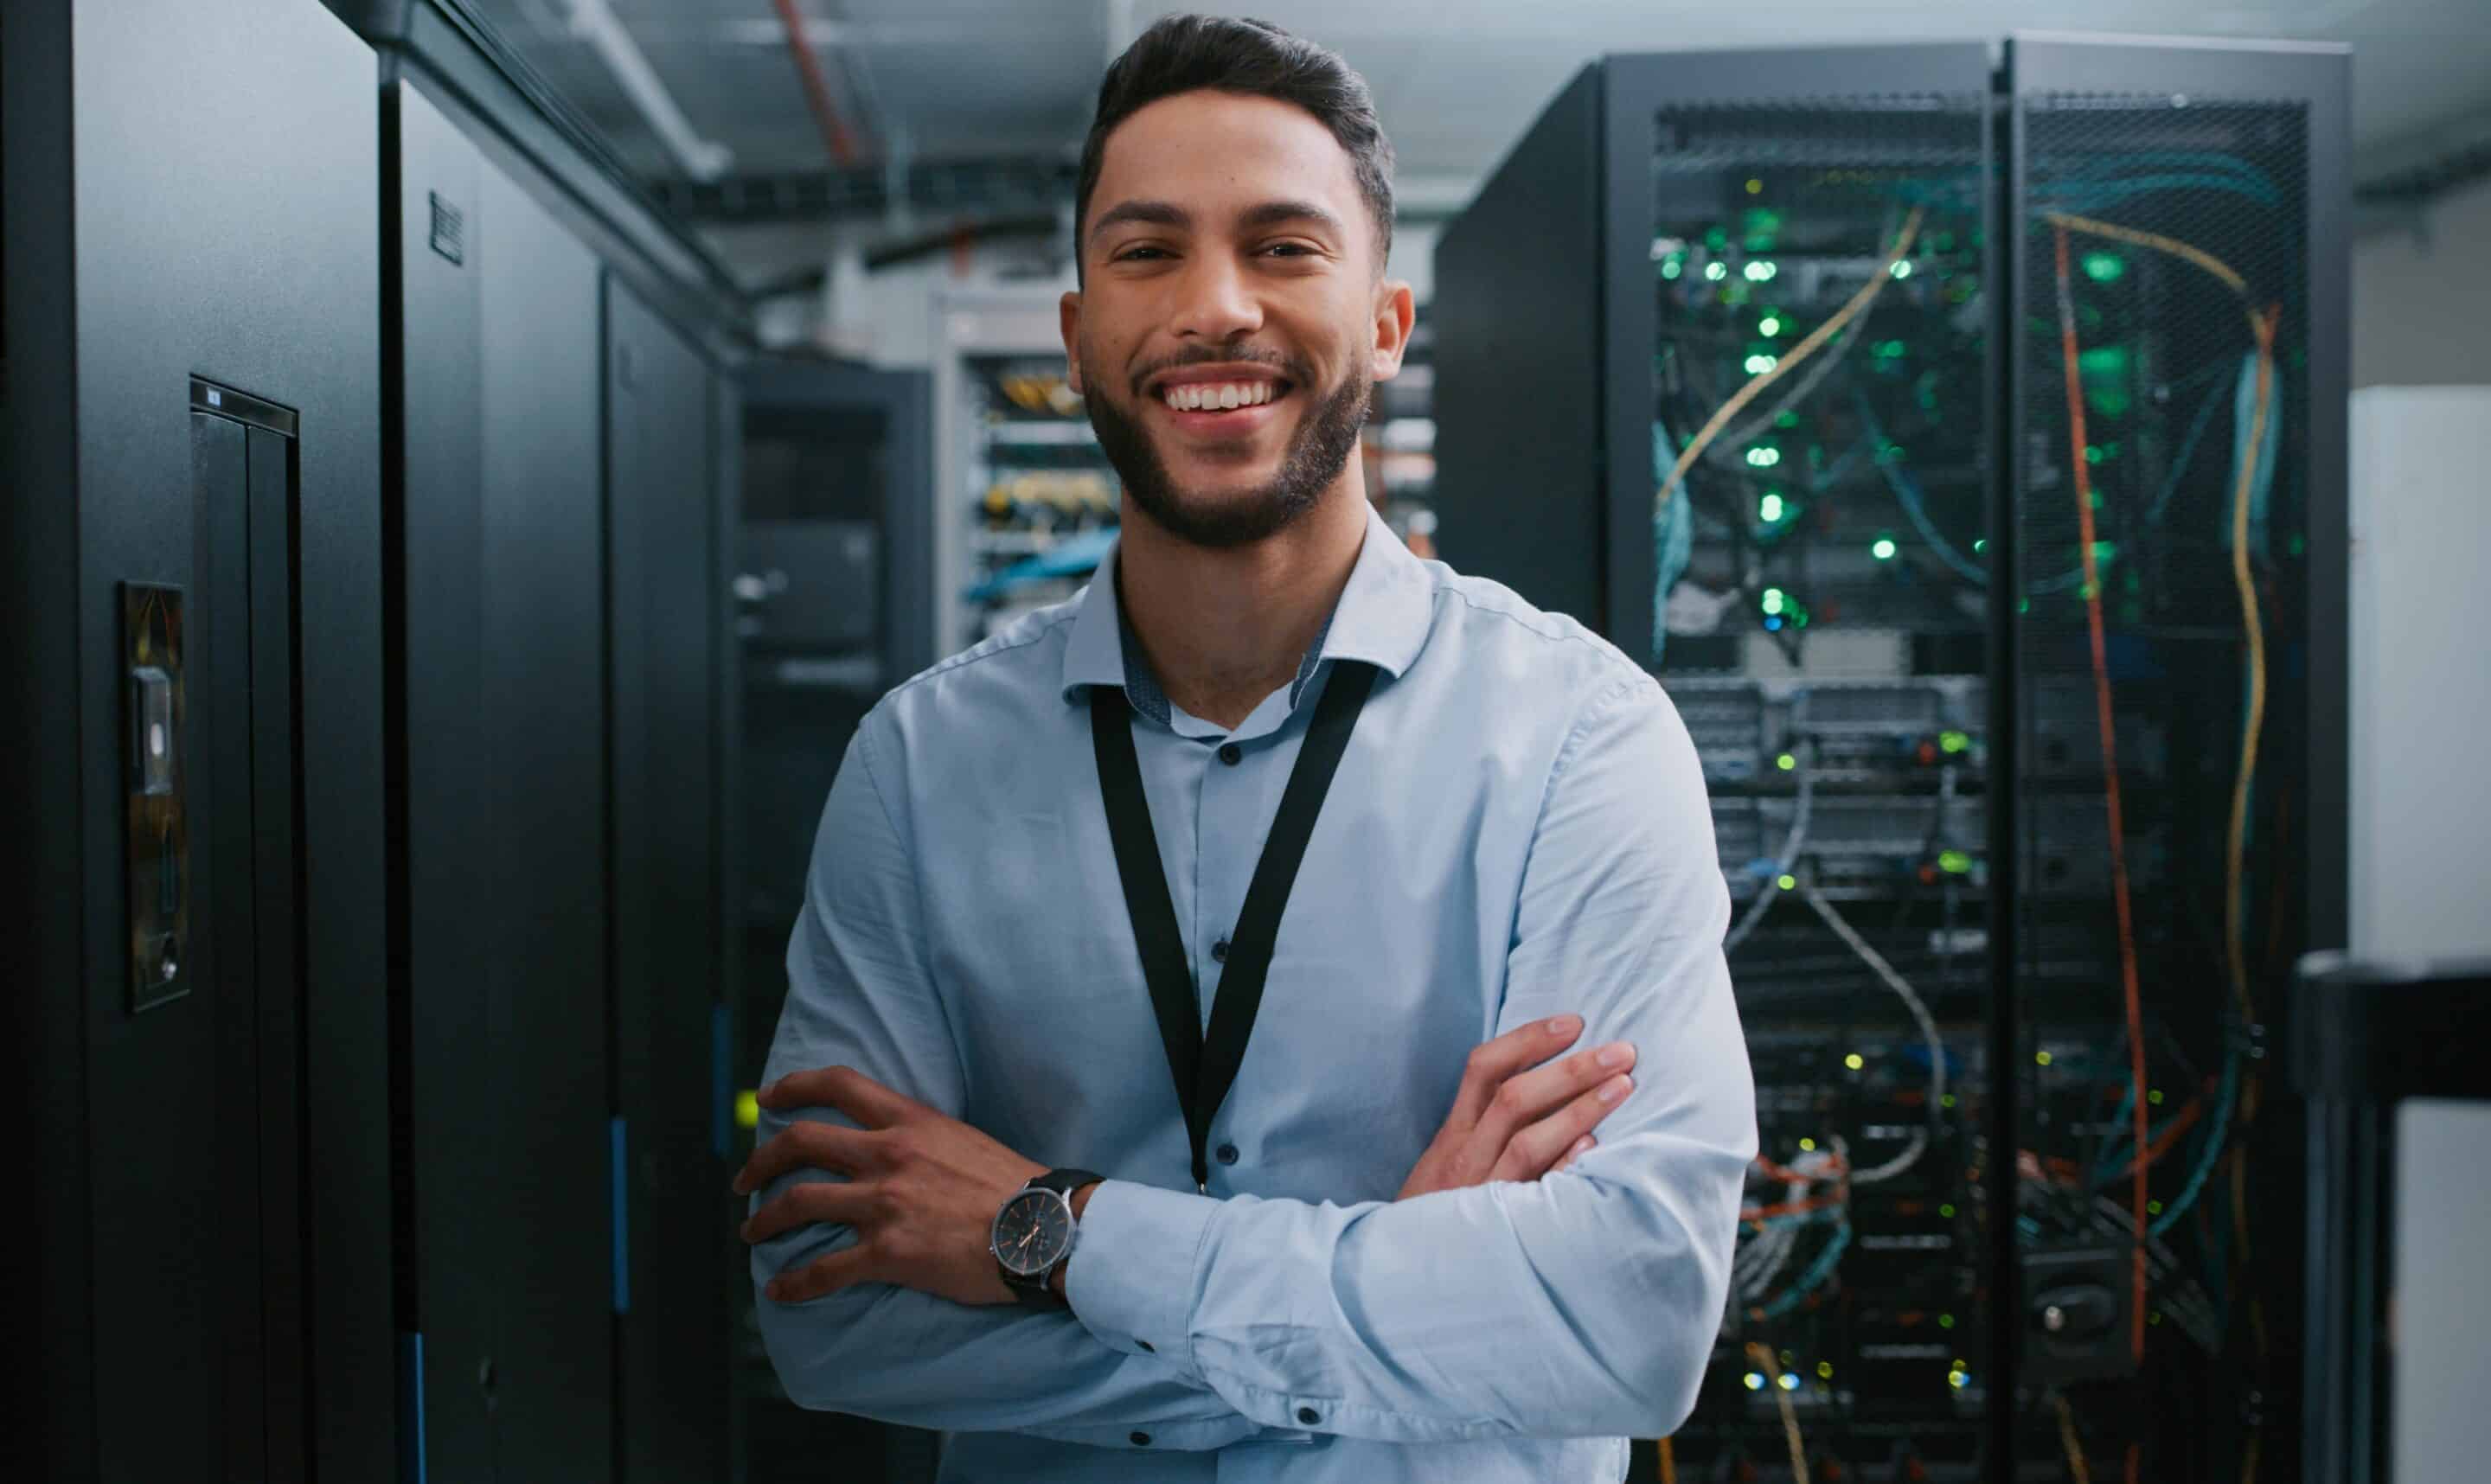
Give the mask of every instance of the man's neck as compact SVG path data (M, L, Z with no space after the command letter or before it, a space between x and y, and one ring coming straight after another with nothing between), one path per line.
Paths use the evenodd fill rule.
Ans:
M1294 681L1304 655L1322 632L1357 562L1367 527L1363 490L1352 485L1331 489L1316 507L1275 536L1250 546L1216 551L1183 541L1157 526L1126 501L1116 577L1119 601L1162 690L1177 708L1232 731L1273 691Z

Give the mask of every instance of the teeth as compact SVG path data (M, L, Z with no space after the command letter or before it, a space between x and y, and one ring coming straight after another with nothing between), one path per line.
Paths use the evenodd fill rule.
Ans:
M1182 384L1163 389L1163 399L1172 410L1227 410L1270 403L1275 393L1275 385L1268 382L1220 384Z

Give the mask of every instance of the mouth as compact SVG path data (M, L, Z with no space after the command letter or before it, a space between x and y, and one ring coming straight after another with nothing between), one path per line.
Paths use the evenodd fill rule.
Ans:
M1185 379L1163 378L1150 389L1149 395L1158 411L1181 432L1200 438L1226 439L1252 433L1275 419L1276 406L1295 390L1289 381L1266 375L1189 372Z

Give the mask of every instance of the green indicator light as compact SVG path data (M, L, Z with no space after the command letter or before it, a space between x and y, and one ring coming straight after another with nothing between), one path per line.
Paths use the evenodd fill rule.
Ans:
M2159 1200L2149 1200L2148 1205L2149 1213L2157 1215L2162 1212L2163 1205Z
M1949 850L1941 853L1939 862L1941 869L1949 874L1961 875L1970 871L1973 861L1968 853L1958 850Z
M1864 1060L1859 1053L1852 1053L1845 1056L1845 1064L1847 1068L1856 1071L1864 1068Z
M1941 1217L1951 1218L1956 1214L1955 1207L1950 1203L1941 1204L1940 1210Z
M1969 735L1961 731L1947 731L1942 733L1939 740L1941 748L1944 752L1950 754L1959 754L1967 750L1970 744Z
M1672 257L1664 261L1661 270L1661 276L1666 279L1674 280L1682 276L1684 270L1683 260L1677 257Z
M1761 320L1758 326L1758 333L1768 337L1776 336L1783 328L1782 321L1777 317L1769 314Z
M2301 556L2305 549L2305 538L2297 534L2290 540L2288 546L2289 554L2296 558Z
M2085 254L2081 261L2084 273L2095 282L2106 283L2114 282L2125 275L2125 261L2118 254L2106 251L2096 251Z
M1746 371L1751 375L1760 374L1773 370L1777 364L1777 358L1771 354L1760 354L1749 355L1744 364Z
M1792 753L1784 752L1777 757L1776 764L1781 771L1794 771L1797 765L1796 757Z
M1765 1380L1761 1373L1750 1371L1744 1376L1744 1383L1748 1390L1762 1390L1766 1384Z
M1762 593L1760 602L1763 612L1769 615L1780 614L1784 609L1788 598L1783 591L1777 588L1767 588Z
M1811 1138L1803 1138L1799 1141L1799 1148L1803 1151L1813 1151L1815 1148L1815 1141Z
M1820 1378L1830 1380L1832 1374L1833 1368L1830 1361L1820 1361L1816 1368L1817 1373Z
M736 1097L735 1114L738 1126L747 1130L756 1129L759 1111L756 1091L751 1090L740 1091Z
M1871 553L1874 558L1880 561L1891 560L1896 554L1896 544L1890 538L1881 538L1872 544Z
M2154 1106L2160 1106L2164 1100L2164 1092L2160 1090L2152 1090L2148 1095L2149 1103Z
M1900 279L1910 277L1914 270L1912 263L1908 260L1899 260L1892 264L1890 272L1894 278Z
M1950 1314L1943 1314L1939 1316L1938 1323L1941 1328L1951 1329L1955 1324L1954 1317Z
M1709 280L1717 281L1727 276L1727 266L1716 259L1707 264L1704 276Z
M2037 1064L2045 1067L2050 1065L2052 1062L2052 1055L2046 1051L2037 1052L2036 1059Z
M2102 462L2104 455L2104 450L2099 446L2087 446L2084 456L2089 465L2097 465Z
M1727 229L1720 226L1715 226L1707 230L1705 237L1706 245L1716 252L1724 248L1727 242Z
M1986 543L1985 538L1976 538L1973 544L1973 550L1978 554L1985 551Z
M1759 517L1766 523L1775 523L1783 518L1786 509L1784 498L1776 493L1768 493L1759 501Z
M1755 260L1746 264L1743 270L1744 277L1752 282L1768 282L1777 276L1777 265L1770 260Z
M1962 1371L1949 1372L1949 1385L1956 1389L1961 1389L1967 1382L1967 1377Z
M1797 411L1785 410L1777 415L1774 421L1774 427L1786 430L1797 426L1800 420Z
M1795 876L1788 874L1784 874L1777 879L1777 885L1780 889L1785 891L1794 890L1798 885ZM1802 1140L1801 1146L1804 1149L1813 1149L1813 1141Z
M2017 607L2018 614L2029 613L2031 605L2029 598L2027 599L2019 599Z
M1764 188L1764 184L1760 178L1749 178L1744 185L1747 193L1752 195L1761 193Z
M1955 1093L1946 1093L1941 1098L1941 1104L1943 1108L1951 1109L1956 1105Z
M1781 453L1777 449L1767 447L1760 447L1749 450L1745 455L1747 463L1752 467L1773 467L1781 461Z
M2117 555L2117 545L2109 541L2095 541L2093 550L2096 564L2109 564Z

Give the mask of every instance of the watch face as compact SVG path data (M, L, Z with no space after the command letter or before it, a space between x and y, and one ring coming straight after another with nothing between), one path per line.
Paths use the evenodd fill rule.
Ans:
M1004 1206L993 1226L993 1251L1007 1271L1028 1277L1043 1272L1064 1257L1070 1249L1073 1227L1069 1208L1061 1196L1049 1190L1023 1190Z

